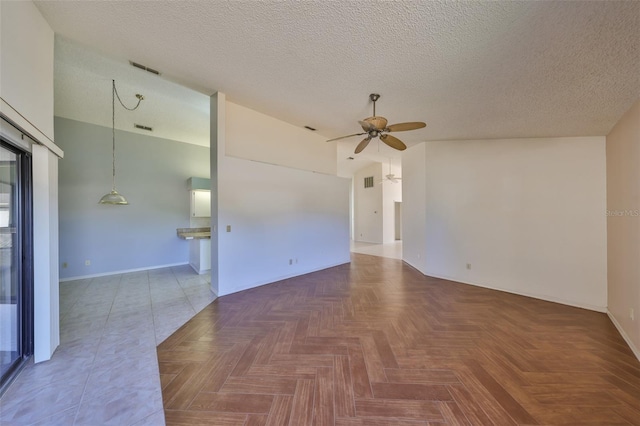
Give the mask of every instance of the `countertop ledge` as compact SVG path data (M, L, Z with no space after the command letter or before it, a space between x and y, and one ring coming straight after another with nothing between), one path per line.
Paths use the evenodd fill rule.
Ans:
M188 240L195 239L211 239L211 227L202 227L200 228L177 228L177 236L182 239Z

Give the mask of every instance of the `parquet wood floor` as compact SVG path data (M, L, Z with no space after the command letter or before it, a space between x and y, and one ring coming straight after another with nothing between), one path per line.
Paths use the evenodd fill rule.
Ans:
M167 425L335 425L339 426L426 425L640 425L640 364L605 314L427 277L398 260L354 254L349 264L219 298L162 343L157 349Z

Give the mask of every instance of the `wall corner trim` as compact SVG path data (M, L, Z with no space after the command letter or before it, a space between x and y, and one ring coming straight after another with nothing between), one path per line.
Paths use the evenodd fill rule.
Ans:
M613 314L607 309L606 313L610 319L629 347L638 360L640 362L640 349L636 348L632 341L626 333Z

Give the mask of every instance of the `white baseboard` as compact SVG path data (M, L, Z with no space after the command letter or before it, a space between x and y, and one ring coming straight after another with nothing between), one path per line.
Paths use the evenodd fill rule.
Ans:
M426 276L426 274L416 265L409 261L405 259L401 259L403 262L411 267Z
M60 278L58 282L63 282L94 278L122 274L136 272L151 270L159 269L178 266L188 265L187 261L182 263L168 264L162 265L158 265L140 268L108 272L104 273L94 274L90 275Z
M608 309L606 312L608 316L614 325L636 357L640 362L640 349L636 348L634 344L625 331L619 323L611 312Z
M454 277L441 276L430 274L423 274L427 276L475 286L504 292L532 298L565 305L598 312L605 313L607 312L607 308L603 306L592 305L568 300L551 296L512 290L488 285L483 283L479 283L467 281L463 281Z
M558 298L547 296L543 296L535 294L529 294L525 292L519 292L506 289L493 287L486 285L470 282L461 281L457 279L449 277L432 275L425 274L409 262L403 260L405 263L423 273L423 275L436 278L475 286L509 293L537 299L585 309L603 313L606 313L633 353L640 362L640 351L634 344L622 327L610 311L606 307L602 307L586 304L577 303Z
M199 269L194 263L188 262L189 266L198 274L201 275L211 271L211 268L207 269Z
M300 270L293 273L275 277L262 281L252 283L236 288L229 292L218 295L223 296L247 290L291 278L304 275L326 269L350 263L350 259L347 261L335 263L306 270Z

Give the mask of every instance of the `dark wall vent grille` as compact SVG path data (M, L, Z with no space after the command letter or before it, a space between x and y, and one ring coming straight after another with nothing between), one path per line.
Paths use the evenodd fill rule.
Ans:
M373 176L369 177L365 177L364 180L364 188L370 188L374 187L374 185Z
M153 129L151 127L138 124L134 124L134 127L138 129L149 131L153 131Z
M156 75L160 75L160 72L156 70L138 63L131 61L130 60L130 64L135 67L151 73Z

